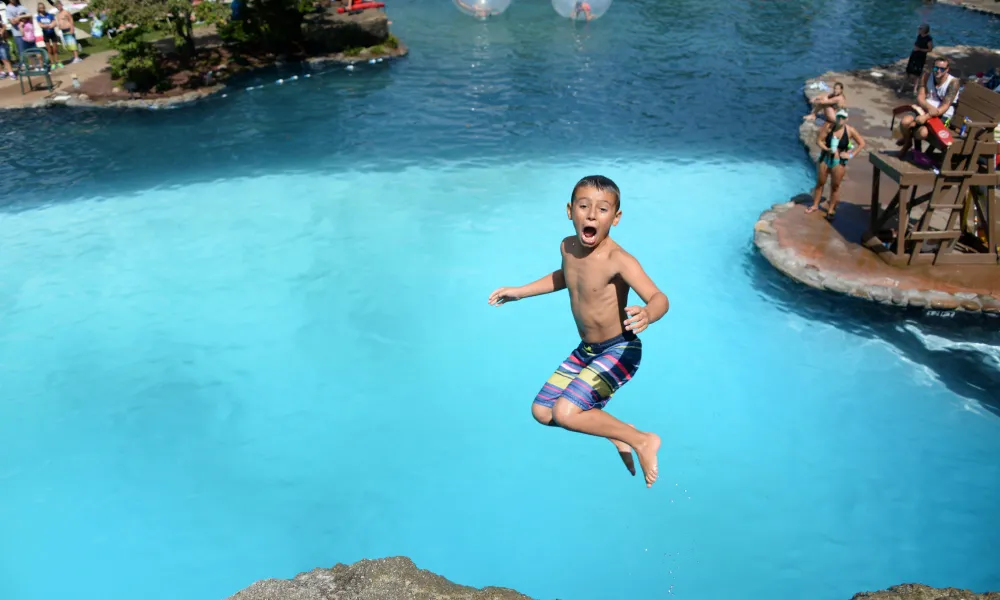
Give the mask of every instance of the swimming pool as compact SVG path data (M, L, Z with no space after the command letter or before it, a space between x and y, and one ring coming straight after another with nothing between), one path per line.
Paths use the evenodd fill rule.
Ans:
M602 20L577 29L554 16L548 3L516 2L503 19L483 24L464 18L446 2L393 5L394 27L413 53L394 65L317 72L310 78L163 113L52 112L2 115L0 250L0 597L33 600L59 596L219 599L258 579L398 553L461 584L510 586L537 598L838 598L907 581L984 590L1000 588L1000 515L1000 338L995 321L896 312L807 291L776 274L751 249L752 224L763 208L809 188L811 172L793 130L802 113L801 80L823 71L888 61L904 54L925 10L940 44L998 42L982 15L916 2L805 2L795 7L748 1L721 4L618 2ZM608 407L615 415L662 435L660 479L650 491L627 474L609 443L539 426L529 417L530 398L576 341L565 295L553 295L491 309L485 299L496 286L525 283L555 267L558 240L570 230L563 210L573 181L594 171L613 177L623 189L623 219L615 234L671 297L672 311L643 335L646 354L639 374Z

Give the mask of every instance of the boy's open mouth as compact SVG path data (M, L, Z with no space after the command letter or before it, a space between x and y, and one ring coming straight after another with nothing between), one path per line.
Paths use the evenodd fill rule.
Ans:
M586 243L592 243L596 241L597 231L596 227L589 226L585 226L581 231L581 239Z

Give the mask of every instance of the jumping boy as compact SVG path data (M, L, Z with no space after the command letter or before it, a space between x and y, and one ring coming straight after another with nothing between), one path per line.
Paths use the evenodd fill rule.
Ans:
M571 309L582 341L543 386L532 404L532 414L539 423L609 439L616 447L629 470L634 476L633 449L638 456L647 487L651 487L658 475L657 454L662 440L655 434L641 431L620 421L603 410L614 392L634 376L640 364L642 345L637 335L662 317L669 308L668 300L644 271L639 262L609 237L610 228L618 224L621 217L619 187L606 176L589 176L580 180L573 189L566 212L577 233L561 241L561 268L523 287L500 287L489 296L489 303L493 306L565 289L569 291ZM645 306L625 306L631 288L645 302Z

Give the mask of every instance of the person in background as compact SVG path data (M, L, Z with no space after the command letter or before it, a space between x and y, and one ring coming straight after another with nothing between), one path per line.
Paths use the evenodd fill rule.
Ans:
M12 68L11 61L11 51L8 40L9 36L7 27L4 23L0 22L0 65L4 70L0 72L0 80L7 78L15 79L16 76Z
M921 152L921 142L928 139L930 131L926 123L933 118L939 118L944 125L948 126L953 115L958 98L961 84L958 78L950 74L950 63L946 57L940 57L935 60L932 70L933 75L927 73L923 75L917 90L917 106L919 115L905 115L900 122L901 139L896 142L900 147L900 156L904 156L912 147Z
M820 208L822 193L829 175L832 175L831 189L826 218L831 221L835 218L837 206L839 202L840 186L845 174L848 161L865 147L865 140L854 128L847 124L848 114L846 109L840 109L835 113L836 121L823 124L817 137L817 144L821 150L817 167L817 180L814 188L812 205L805 211L810 214Z
M907 88L914 90L917 82L923 73L927 54L933 50L933 41L930 35L930 29L928 24L922 24L918 29L918 34L906 66L904 82L898 91L901 95Z
M26 47L21 28L21 23L25 20L30 20L31 18L26 9L21 5L20 0L10 0L7 4L6 11L7 20L9 24L10 31L15 43L19 57L22 56Z
M50 62L54 68L64 68L58 57L58 36L55 29L55 15L48 13L44 3L39 2L37 9L37 20L42 31L42 36L44 43L49 55Z
M63 41L64 46L73 52L74 56L72 63L78 63L82 61L79 57L78 44L75 35L75 28L72 14L65 8L61 0L57 0L56 5L58 12L56 16L56 24L62 33Z
M34 22L33 18L30 15L26 18L21 18L20 27L25 50L37 48L36 36ZM22 64L24 61L24 53L22 53L21 60Z
M847 109L847 102L843 84L839 82L834 82L832 93L822 94L815 97L810 101L810 112L802 118L806 121L813 121L821 112L826 121L831 123L835 121L835 114L837 110Z

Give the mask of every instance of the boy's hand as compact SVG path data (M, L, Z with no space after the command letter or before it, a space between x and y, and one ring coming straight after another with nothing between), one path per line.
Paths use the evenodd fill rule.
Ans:
M519 300L520 296L517 288L501 287L492 293L489 298L489 304L491 305L498 306L502 304Z
M624 321L627 330L637 334L646 329L649 324L649 318L645 307L631 306L624 309L630 318Z

